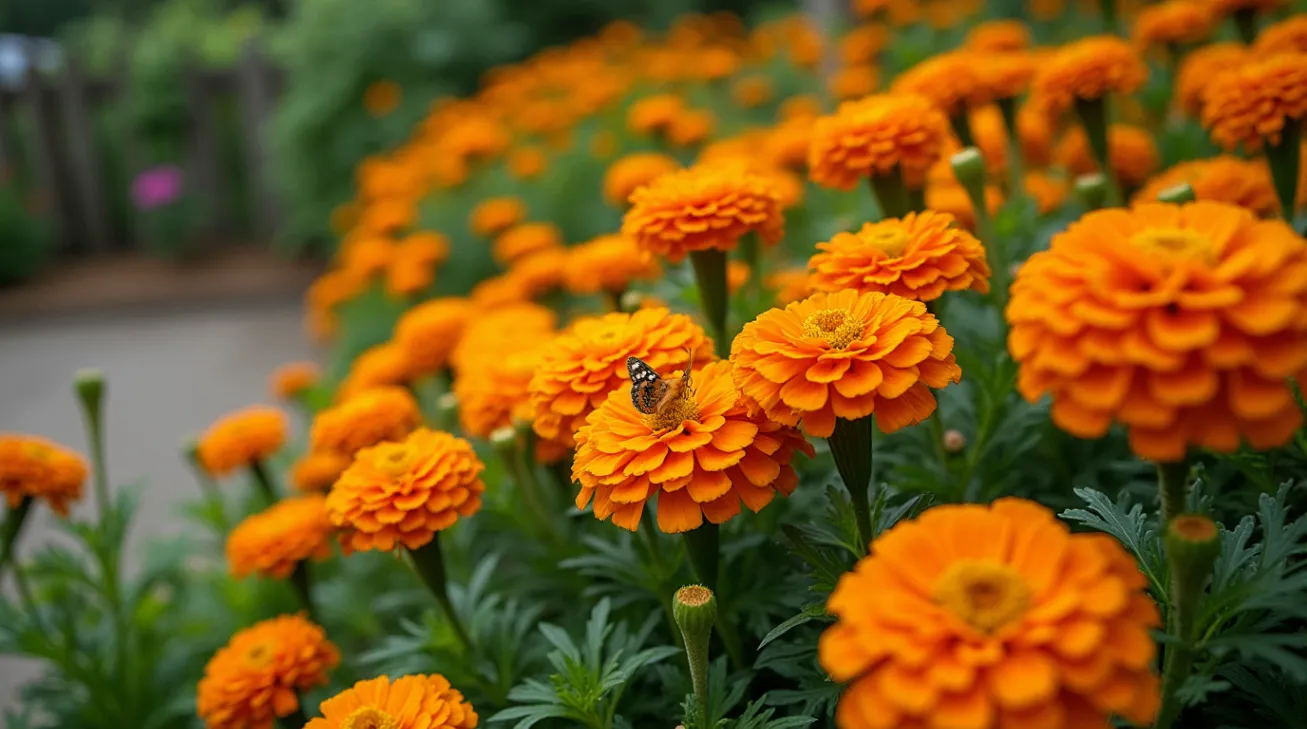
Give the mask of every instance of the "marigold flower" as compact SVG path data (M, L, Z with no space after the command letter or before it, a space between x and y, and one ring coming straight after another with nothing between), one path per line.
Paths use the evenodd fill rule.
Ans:
M1245 10L1260 14L1272 12L1288 4L1288 0L1209 0L1215 12L1221 16L1232 15L1238 11Z
M285 414L275 408L256 405L231 413L214 422L200 437L198 443L198 456L201 463L210 474L220 477L269 457L281 449L288 436L289 425Z
M529 302L530 295L521 279L506 273L484 279L472 288L468 295L468 299L476 309L492 309L514 304Z
M529 385L534 431L541 437L570 447L574 444L573 435L584 423L587 416L614 390L629 390L630 384L626 363L627 357L636 356L660 373L684 366L691 352L697 361L706 362L711 358L711 342L700 327L684 314L674 314L663 308L649 308L629 314L615 313L576 320L543 350L539 365Z
M1253 54L1258 58L1282 53L1307 53L1307 15L1298 14L1268 26L1262 29L1252 47Z
M797 430L751 414L732 383L730 362L720 361L708 364L694 376L693 385L661 411L647 416L636 410L625 390L611 391L578 432L573 478L582 485L575 504L582 509L593 500L595 517L633 531L637 529L646 504L657 496L656 513L660 531L678 534L699 527L705 519L717 525L739 514L741 502L756 513L779 492L788 496L798 483L790 462L796 450L812 456L814 452ZM664 377L679 377L679 373L665 372Z
M880 75L878 70L873 66L865 64L844 66L838 69L829 77L827 84L828 89L834 98L840 100L858 99L874 92L880 83Z
M866 223L860 231L837 233L830 241L816 244L818 252L809 259L810 284L814 290L830 292L851 289L861 292L876 291L896 294L908 299L930 302L949 290L975 290L981 293L988 293L990 272L984 246L973 235L959 227L953 216L928 210L921 213L911 213L901 219L891 218L874 223Z
M1031 171L1026 174L1024 180L1024 186L1027 193L1035 200L1040 215L1046 214L1060 207L1066 199L1069 192L1069 186L1066 180L1054 177L1044 172L1038 171Z
M800 116L783 121L771 129L764 141L764 156L773 166L784 169L799 171L806 169L810 138L817 116L804 117Z
M363 104L368 114L375 118L385 117L394 112L398 107L402 99L402 88L393 81L384 79L373 82L366 88L363 98Z
M872 23L867 23L854 27L839 40L839 51L840 59L845 66L873 65L878 55L885 47L889 41L890 35L888 31L883 25Z
M731 92L733 101L740 106L747 109L753 109L763 106L772 100L774 93L773 85L769 77L761 74L744 77L736 81L732 86Z
M1160 704L1159 680L1152 670L1156 649L1148 630L1160 626L1159 612L1146 593L1147 581L1121 544L1105 534L1073 534L1045 507L1025 499L1003 498L989 505L942 505L894 526L875 541L871 554L842 576L825 607L837 620L819 639L819 661L833 680L849 684L836 709L836 723L844 729L907 728L946 718L955 725L991 729L1002 726L1107 726L1113 713L1141 726L1151 724Z
M567 248L557 247L532 253L516 261L506 275L513 279L521 288L526 298L534 298L561 287L563 283L569 258Z
M805 298L813 292L809 282L809 275L806 267L795 266L779 269L764 277L764 283L767 288L776 291L775 300L775 305L783 307L791 303Z
M1212 78L1204 95L1201 117L1203 126L1209 128L1213 140L1227 149L1234 149L1241 144L1250 151L1260 147L1264 138L1272 145L1278 144L1287 119L1289 124L1299 124L1307 114L1307 53L1282 53L1262 60L1249 62L1219 74Z
M926 98L912 94L893 93L874 95L857 101L841 103L835 114L819 118L813 130L808 160L810 178L819 185L841 189L852 189L864 178L892 173L896 167L901 168L905 180L920 179L943 153L951 132L947 117Z
M551 308L532 302L517 302L479 314L473 324L469 326L453 351L450 362L458 378L465 376L481 365L486 353L498 351L516 346L526 346L553 336L557 322L557 315Z
M382 386L404 385L414 374L413 366L407 355L406 350L395 342L386 342L367 349L360 353L352 362L348 373L339 385L337 393L338 399L344 399L357 392Z
M1111 93L1131 94L1142 86L1147 76L1147 67L1129 43L1113 36L1094 36L1064 45L1041 64L1032 82L1033 93L1053 112L1061 112L1070 108L1075 100L1094 100Z
M784 222L773 180L742 165L727 163L697 164L687 169L664 174L631 194L631 207L625 214L621 233L634 238L643 250L666 257L673 263L680 262L689 252L707 250L733 251L740 237L755 232L764 243L777 243L783 235Z
M319 412L315 417L310 432L310 450L315 451L328 451L352 457L359 449L384 441L401 440L422 421L418 406L412 394L406 388L391 386L376 388L357 393L337 405Z
M927 184L923 195L927 209L952 216L958 224L973 234L976 230L976 220L974 206L969 194L963 186L951 176L945 179L933 180ZM987 210L991 216L996 215L1003 202L1002 192L995 185L986 185L984 193Z
M715 116L709 109L686 109L676 115L666 130L666 138L673 145L679 147L687 147L700 144L711 136L716 127L717 121Z
M1166 46L1197 43L1206 39L1215 27L1217 19L1210 4L1193 0L1167 0L1160 3L1143 8L1135 19L1132 35L1134 42L1142 47Z
M328 683L327 672L339 665L339 651L326 637L323 629L299 615L284 615L260 622L233 635L225 647L218 650L205 667L204 677L197 684L197 712L207 729L272 729L277 718L289 716L299 710L299 693Z
M320 370L316 364L311 362L292 362L280 366L274 370L270 377L270 390L275 397L284 400L289 400L293 399L305 391L317 385L321 376Z
M270 578L283 579L289 576L299 562L308 559L323 560L330 556L329 538L334 531L325 510L325 497L319 493L281 500L264 511L249 516L237 525L227 537L226 554L232 575L240 579L254 572Z
M350 457L334 451L310 451L293 464L290 473L290 479L294 488L302 492L318 492L328 490L351 462Z
M987 103L990 99L978 69L981 62L973 53L966 51L951 51L932 56L914 65L895 79L892 88L893 92L916 94L925 98L949 115L958 115L964 113L966 108Z
M5 495L9 508L15 508L26 498L43 498L59 516L68 516L68 503L80 499L87 472L86 462L77 454L51 441L34 436L0 433L0 491Z
M337 254L338 261L341 269L352 272L360 278L366 279L385 272L395 255L396 245L392 239L383 235L362 234L350 236L343 240Z
M1128 189L1140 186L1159 168L1161 160L1152 133L1142 128L1123 124L1112 124L1108 131L1109 164L1115 177ZM1055 161L1077 176L1099 171L1083 129L1077 126L1069 130L1054 150Z
M1281 221L1258 221L1249 210L1224 203L1202 201L1184 205L1151 203L1090 213L1054 238L1048 251L1036 253L1022 266L1011 289L1009 349L1020 365L1018 389L1031 402L1050 393L1054 424L1079 438L1101 437L1115 421L1126 427L1134 453L1159 462L1180 460L1190 445L1225 452L1235 451L1243 440L1258 450L1283 445L1302 424L1303 415L1286 380L1307 383L1307 244Z
M975 76L983 91L975 95L979 98L990 98L995 100L1012 99L1026 93L1033 79L1037 66L1036 54L1027 52L1012 51L1008 52L984 54L971 53L975 67Z
M444 297L423 302L404 313L396 323L392 341L406 359L410 376L437 372L447 366L450 355L473 315L474 307L468 300L455 297Z
M1274 217L1280 212L1280 206L1269 171L1264 162L1250 161L1227 155L1221 155L1214 158L1182 162L1153 177L1134 195L1134 202L1156 202L1161 193L1180 184L1189 184L1197 199L1229 203L1249 209L1260 217Z
M525 203L515 196L500 196L486 199L475 206L469 216L469 228L476 235L484 237L492 237L518 224L525 219L527 212Z
M415 200L410 197L395 197L371 201L366 204L361 211L358 226L359 230L376 235L392 235L412 227L417 215Z
M835 293L818 293L780 309L772 309L746 325L731 345L736 386L774 421L795 427L802 419L805 432L812 437L830 437L837 418L856 419L875 414L879 428L887 434L927 418L937 406L929 389L960 381L961 373L952 353L953 340L923 303L881 293L846 290Z
M555 224L544 222L530 222L519 224L500 233L493 243L492 254L497 263L506 268L517 261L537 252L560 247L563 243L562 231Z
M1209 44L1196 49L1184 57L1178 66L1174 82L1174 91L1176 102L1182 110L1191 116L1197 117L1202 109L1204 96L1213 78L1221 72L1239 66L1250 58L1248 47L1238 43L1229 42Z
M977 24L967 34L964 45L968 50L984 53L1002 53L1025 50L1031 46L1031 35L1029 29L1023 22L1016 20L993 20Z
M636 152L624 156L614 161L608 168L605 174L603 184L604 198L612 206L622 208L626 206L631 195L635 190L648 184L654 179L679 168L679 162L667 155L654 152Z
M543 150L535 146L522 146L511 151L507 159L508 168L513 177L519 180L530 180L540 176L545 170L547 166L547 159Z
M1032 100L1023 105L1017 112L1017 133L1022 155L1028 165L1043 166L1051 164L1054 141L1054 121Z
M664 134L676 118L685 108L685 102L680 96L668 93L649 96L635 101L627 111L627 128L633 133L639 135Z
M640 249L633 238L619 233L600 237L568 249L568 261L565 273L565 282L569 292L580 295L607 292L618 294L626 290L633 281L656 279L661 273L661 267L651 254Z
M448 239L442 234L432 231L417 231L409 235L398 244L386 272L386 289L389 294L396 297L413 295L429 287L434 280L436 267L449 258L450 246Z
M331 522L344 530L340 540L347 551L391 551L402 545L409 549L418 549L431 541L436 533L455 524L459 517L469 517L479 510L484 486L479 476L484 467L469 443L448 433L420 428L398 442L385 442L359 450L350 466L341 476L327 497L326 507Z
M799 94L788 98L782 102L777 116L781 122L786 122L803 119L814 120L823 113L823 105L819 98L811 94Z
M452 688L448 680L438 674L405 676L392 681L386 676L357 682L352 687L321 703L322 718L312 718L303 729L476 729L479 717L460 691Z

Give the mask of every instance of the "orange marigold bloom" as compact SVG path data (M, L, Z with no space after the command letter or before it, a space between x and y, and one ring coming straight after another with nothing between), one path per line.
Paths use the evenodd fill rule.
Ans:
M905 180L921 179L943 153L951 132L947 117L926 98L914 94L893 93L875 95L856 101L842 103L834 114L819 118L813 130L808 160L810 178L819 185L841 189L852 189L864 178L892 173L897 166L902 170Z
M772 309L746 325L731 345L736 386L774 421L795 427L801 419L806 434L816 437L830 437L837 418L856 419L875 414L875 423L887 434L927 418L937 405L929 388L940 388L960 380L961 372L952 353L953 340L923 304L890 294L846 290L834 293L818 293L780 309Z
M634 102L629 108L627 114L627 128L633 133L640 135L652 135L665 133L676 118L685 108L685 102L679 95L667 93L648 96Z
M814 120L823 113L823 105L819 98L811 94L799 94L788 98L781 104L778 114L779 121L785 122L802 119L810 119Z
M479 314L472 326L468 327L452 354L450 362L458 377L463 377L480 365L485 353L527 344L550 337L554 334L558 316L551 308L532 302L517 302Z
M1160 167L1161 159L1152 133L1144 128L1114 123L1108 129L1108 144L1109 164L1115 177L1128 189L1140 186ZM1068 131L1054 151L1056 161L1076 176L1088 174L1099 170L1083 129L1078 126Z
M1040 64L1032 83L1033 91L1052 112L1068 110L1076 99L1089 100L1097 99L1113 92L1129 95L1142 86L1148 74L1146 65L1129 43L1114 36L1094 36L1064 45Z
M1035 200L1040 214L1046 214L1060 207L1065 201L1069 193L1069 186L1066 180L1054 177L1044 172L1038 171L1032 171L1025 174L1024 183L1026 192Z
M1020 20L993 20L977 24L968 33L964 44L967 49L978 52L1003 53L1028 49L1032 42L1029 28Z
M386 676L357 682L352 687L321 703L322 718L312 718L303 729L476 729L479 719L471 704L467 702L461 692L451 687L449 681L439 674L405 676L392 681Z
M608 168L605 174L603 184L604 197L607 202L615 207L624 208L634 190L649 184L653 179L680 168L679 163L669 155L653 152L636 152L624 156L614 161Z
M330 556L329 538L334 531L325 510L325 496L318 493L281 500L265 510L247 517L235 527L227 537L226 554L232 575L240 579L254 572L270 578L283 579L289 576L299 562L310 559L323 560Z
M520 422L528 422L533 417L529 396L529 384L548 338L539 334L535 337L509 343L499 341L494 349L479 352L473 364L454 380L453 392L458 397L460 426L470 435L488 439L498 429ZM557 462L570 452L570 448L552 440L536 439L535 456L539 463Z
M1019 109L1017 116L1017 132L1023 157L1029 165L1043 166L1051 163L1054 143L1054 125L1048 115L1034 103L1028 102Z
M398 243L387 270L386 286L387 292L393 296L405 296L415 294L429 287L435 278L435 268L448 259L450 252L450 244L448 238L441 234L433 231L418 231L410 234Z
M1231 15L1242 10L1248 10L1259 14L1273 12L1288 4L1288 0L1209 0L1217 14L1222 16Z
M547 159L543 150L535 146L522 146L511 151L507 159L508 168L513 177L519 180L528 180L533 179L543 174L547 166Z
M952 216L963 228L974 233L976 228L976 223L974 206L969 195L963 186L950 176L946 179L931 181L925 188L924 201L928 209ZM984 190L986 207L991 216L996 215L1003 202L1002 192L995 185L987 185Z
M812 292L806 267L795 266L780 269L764 277L764 283L768 289L776 290L775 305L782 307L809 296Z
M79 500L88 473L85 461L77 454L51 441L33 436L0 433L0 491L5 495L9 508L17 508L25 498L41 498L47 501L52 510L61 516L67 516L69 502Z
M200 437L198 443L198 458L209 474L220 477L269 457L281 449L288 436L289 425L286 415L278 409L266 406L256 405L231 413L214 422Z
M436 533L455 524L460 516L468 517L479 511L484 485L478 475L485 469L469 443L448 433L420 428L398 442L384 442L360 450L327 496L326 507L331 522L344 530L340 540L347 551L391 551L402 545L409 549L417 549L431 542Z
M1252 47L1254 55L1261 57L1283 53L1307 53L1307 15L1299 14L1268 26L1262 29Z
M732 384L730 362L720 361L708 364L694 376L693 385L659 412L644 416L633 405L626 389L611 391L578 432L573 478L582 485L575 504L582 509L594 499L594 516L635 532L647 502L657 497L656 514L660 531L679 534L699 527L705 518L713 524L722 524L739 513L741 502L756 513L779 493L789 495L799 482L790 462L796 450L812 456L814 452L796 429L777 424L751 412ZM679 377L679 373L667 371L663 377Z
M405 349L394 342L386 342L366 349L354 359L346 376L341 382L337 391L337 399L343 399L361 391L382 386L401 385L407 382L414 373L412 364L407 356Z
M573 436L588 416L614 390L629 390L630 383L625 360L634 355L659 372L685 366L690 351L698 361L707 362L712 356L711 339L685 314L673 314L664 308L649 308L631 313L614 313L576 320L544 350L529 387L534 431L541 437L570 447L574 443Z
M1037 67L1036 55L1028 52L1013 51L1000 53L972 54L976 80L983 92L977 94L979 98L1006 99L1015 98L1025 93L1029 88Z
M819 661L833 680L849 684L836 710L836 723L844 729L919 727L946 715L955 725L989 729L1010 726L1107 726L1113 713L1141 726L1151 724L1160 706L1160 683L1152 668L1157 649L1148 630L1161 626L1158 610L1146 593L1147 580L1125 548L1106 534L1073 534L1048 509L1032 501L1008 497L986 505L944 505L931 508L918 518L901 522L876 539L870 554L840 579L825 607L837 620L819 639Z
M619 234L603 236L568 249L568 262L566 268L566 285L569 292L582 295L603 292L618 294L626 290L633 281L657 279L661 274L661 268L655 258L646 251L641 250L632 237Z
M411 227L416 220L417 212L415 201L412 197L397 197L377 200L368 202L361 211L358 226L360 230L377 235L391 235Z
M492 237L520 223L527 215L526 204L514 196L501 196L486 199L475 206L469 215L469 228L474 234L484 237Z
M521 288L526 298L534 298L561 287L565 277L569 258L567 249L560 247L543 250L530 254L516 261L506 275L513 279Z
M368 278L385 272L394 258L396 247L392 239L382 235L363 234L348 237L342 242L337 254L340 268L352 272L361 278Z
M1275 55L1260 61L1252 61L1217 75L1210 82L1204 96L1201 117L1203 126L1209 128L1213 140L1227 149L1234 149L1241 144L1250 151L1260 147L1264 138L1272 145L1278 144L1287 119L1289 124L1300 124L1307 113L1307 53L1294 52Z
M783 121L771 129L764 142L764 156L774 166L789 170L800 171L806 168L809 144L816 117L796 117Z
M974 53L967 51L951 51L932 56L914 65L895 79L892 88L894 92L916 94L926 98L950 116L964 113L967 107L982 105L990 100L978 68L981 63Z
M738 80L733 84L731 89L732 97L736 104L748 109L752 109L763 106L772 100L774 91L771 79L767 76L758 74L747 76Z
M1181 162L1149 180L1133 197L1136 202L1156 201L1161 193L1179 184L1187 183L1193 189L1196 199L1229 203L1249 209L1261 217L1275 217L1280 211L1280 204L1268 169L1263 161L1250 161L1227 155L1222 155L1209 159Z
M524 281L507 273L484 279L469 291L468 299L477 310L497 308L509 305L528 302L530 298L530 293L524 285Z
M854 27L840 39L839 46L840 58L844 66L852 66L873 65L878 55L888 43L890 36L888 31L882 24L868 23Z
M631 207L625 214L621 232L634 238L643 249L677 263L690 252L706 250L733 251L740 237L755 232L764 243L777 243L783 235L784 220L773 180L742 165L727 163L697 164L687 169L664 174L631 194Z
M446 367L452 352L474 312L474 307L468 300L456 297L442 297L424 302L410 309L401 316L394 327L393 342L406 359L410 375L434 373Z
M708 109L686 109L676 115L671 124L666 130L666 138L673 146L686 147L702 143L711 136L716 127L716 116Z
M284 615L260 622L233 635L227 645L217 651L205 667L204 677L197 684L197 712L207 729L272 729L277 718L289 716L299 710L299 693L328 684L327 672L339 665L339 650L326 638L324 630L300 615Z
M315 416L310 433L310 450L315 451L328 451L352 457L359 449L384 441L401 440L421 422L418 406L412 394L406 388L391 386L375 388L355 394L341 403L320 412Z
M839 100L857 99L874 92L880 83L880 75L878 70L873 66L865 64L840 67L828 79L827 86L832 96Z
M291 468L290 479L293 487L302 492L316 492L328 490L351 462L350 457L334 451L310 451L295 462Z
M280 366L270 375L270 390L275 397L284 400L292 400L305 391L317 385L321 376L320 370L316 364L311 362L292 362Z
M494 240L492 254L497 263L506 268L517 261L538 252L563 246L563 236L561 231L554 223L542 222L529 222L519 224L504 231Z
M1198 116L1202 109L1204 96L1213 78L1220 73L1243 64L1250 56L1248 48L1240 43L1227 42L1210 44L1196 49L1181 60L1176 73L1174 84L1174 91L1176 102L1189 116Z
M830 241L816 244L818 252L809 259L810 284L814 290L832 292L850 288L860 292L879 291L921 301L932 301L948 290L975 290L981 293L988 293L990 272L984 246L973 235L959 227L953 216L928 210L921 213L910 213L901 219L890 218L874 223L865 223L860 231L837 233Z
M1053 423L1077 437L1101 437L1115 421L1127 427L1132 449L1141 457L1159 461L1181 460L1190 445L1231 453L1244 441L1259 450L1283 445L1304 422L1287 379L1307 385L1307 243L1282 221L1258 221L1250 211L1230 204L1202 201L1184 205L1151 203L1090 213L1053 238L1050 249L1033 255L1020 269L1011 291L1009 349L1021 366L1017 389L1030 401L1051 394Z
M402 99L402 88L392 80L379 80L372 83L366 88L363 98L363 104L368 114L375 118L385 117L394 112L398 107Z
M1132 35L1133 41L1141 47L1166 46L1176 44L1191 44L1203 41L1212 33L1217 21L1211 4L1193 0L1168 0L1143 8L1135 19Z

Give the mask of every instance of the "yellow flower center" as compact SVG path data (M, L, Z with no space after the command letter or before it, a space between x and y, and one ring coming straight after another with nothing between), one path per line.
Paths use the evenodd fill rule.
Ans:
M392 477L398 477L408 472L416 456L416 450L406 444L398 443L387 443L380 446L374 462L377 468Z
M964 560L952 564L936 582L933 597L935 602L981 632L990 633L1020 618L1029 607L1030 591L1022 575L1010 566L988 561Z
M363 706L351 713L342 723L339 729L398 729L399 723L396 719L387 713L375 707L369 706Z
M1131 239L1131 243L1142 250L1171 259L1196 259L1206 263L1214 263L1215 255L1211 242L1208 238L1193 230L1167 227L1168 228L1151 228L1135 234Z
M254 666L266 666L271 660L272 656L272 652L268 646L264 644L259 644L248 650L245 656L247 664Z
M683 385L679 377L669 385L680 389L676 392L671 394L663 404L653 413L644 416L644 422L654 433L679 427L686 420L697 420L700 415L699 409L693 394L693 386Z
M890 258L900 258L911 242L910 236L901 229L889 227L883 227L871 231L865 232L862 236L866 243L883 252Z
M825 309L809 315L801 325L805 337L823 339L828 343L831 349L842 350L855 340L861 337L863 329L862 323L852 316L847 309Z

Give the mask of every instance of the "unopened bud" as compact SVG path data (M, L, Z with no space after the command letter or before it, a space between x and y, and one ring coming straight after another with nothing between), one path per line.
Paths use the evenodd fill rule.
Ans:
M968 147L950 157L950 162L956 178L964 187L982 189L986 181L986 172L984 159L977 147Z
M1166 551L1171 564L1175 588L1178 594L1175 599L1196 600L1209 576L1220 549L1220 531L1215 522L1206 516L1193 514L1181 514L1172 518L1167 527L1165 538Z
M645 296L642 292L631 290L627 290L621 296L619 300L619 305L622 312L633 312L639 309L643 301Z
M451 392L440 395L436 403L439 422L451 427L458 422L458 415L459 403L457 395Z
M696 699L700 707L707 707L708 647L717 612L716 598L710 588L700 585L690 585L679 588L673 597L673 617L682 635Z
M492 446L503 463L508 464L515 463L518 450L518 440L517 433L512 426L503 426L491 432L489 440Z
M1078 197L1089 210L1096 210L1102 208L1107 194L1107 182L1105 176L1101 173L1096 172L1078 177L1075 181L1075 190Z
M1181 183L1165 189L1158 194L1158 200L1162 202L1177 204L1192 202L1196 200L1195 190L1187 183Z
M951 454L955 454L959 453L966 447L967 441L965 435L960 431L956 429L948 429L943 436L943 445L946 451Z
M98 418L103 397L105 381L101 370L92 368L78 370L74 375L74 389L86 411Z

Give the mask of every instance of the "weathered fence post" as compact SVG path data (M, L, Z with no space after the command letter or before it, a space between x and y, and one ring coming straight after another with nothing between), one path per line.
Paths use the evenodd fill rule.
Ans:
M190 132L187 165L187 185L197 203L199 211L200 229L211 238L218 232L222 196L218 155L219 143L210 97L210 84L206 83L205 75L192 56L185 64L184 81Z
M260 236L270 236L275 233L278 223L278 202L268 152L268 125L275 107L275 96L270 77L270 70L257 38L250 38L244 45L241 62L236 71L237 93L243 129L242 140L248 182L251 216L255 233Z
M56 112L47 101L47 84L35 67L36 55L31 45L25 44L24 51L29 62L27 75L18 96L16 107L26 106L29 110L31 131L33 136L33 148L29 157L36 186L48 195L52 220L62 251L79 247L79 240L72 216L73 206L66 193L59 167L59 157L55 145L59 135Z
M111 234L111 224L106 203L104 185L91 106L88 102L88 88L78 60L70 55L65 62L65 69L61 79L60 98L63 116L65 137L78 205L76 209L84 223L84 229L90 248L97 253L108 251Z

